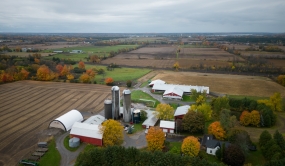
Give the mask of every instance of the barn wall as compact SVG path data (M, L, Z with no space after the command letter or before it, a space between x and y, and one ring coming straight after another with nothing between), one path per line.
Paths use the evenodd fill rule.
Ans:
M82 136L71 134L70 137L76 137L80 138L80 141L83 142L89 143L94 145L103 146L103 142L102 139L94 138L93 138Z
M178 119L183 119L184 115L177 115L179 116L175 116L175 120Z

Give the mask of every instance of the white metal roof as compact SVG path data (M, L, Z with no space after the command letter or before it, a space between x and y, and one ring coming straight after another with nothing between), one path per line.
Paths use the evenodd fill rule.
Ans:
M160 128L164 128L173 129L175 128L175 122L173 121L167 121L161 120L160 123Z
M142 125L149 126L154 126L158 120L158 117L157 119L154 113L155 111L148 110L144 110L147 112L147 118L142 124Z
M185 105L183 106L177 107L176 111L175 112L174 116L185 115L188 111L190 107L189 105Z
M174 86L166 90L165 91L163 95L163 97L166 96L171 96L172 92L173 93L177 95L181 97L180 98L182 97L184 92L178 87L176 86Z
M205 89L208 95L209 93L209 87L202 86L198 86L184 85L167 84L154 84L152 88L154 90L163 90L165 91L174 87L176 87L180 89L184 92L189 93L191 92L191 89L196 89L198 93L199 92L203 92Z
M100 133L99 125L94 125L96 124L91 125L91 124L75 122L71 129L70 134L72 134L80 136L85 136L85 137L101 139L103 138L103 134Z
M79 111L75 110L72 110L70 111L65 114L61 116L54 120L57 121L61 122L64 126L67 132L68 131L69 131L74 123L76 122L80 122L83 121L83 117L81 113Z
M103 124L101 123L105 121L105 117L104 117L100 115L94 115L96 116L92 116L88 118L88 119L83 122L84 123L86 123L92 125L98 125Z
M155 80L150 83L149 84L149 85L160 84L165 84L165 81L158 79L159 80Z

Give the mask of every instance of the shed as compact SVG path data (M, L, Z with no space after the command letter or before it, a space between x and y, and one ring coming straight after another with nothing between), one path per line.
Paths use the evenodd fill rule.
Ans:
M174 133L175 126L175 122L173 121L167 121L161 120L160 123L160 128L164 131L162 132L169 133Z
M99 125L93 124L92 125L87 123L83 123L75 122L71 129L70 134L71 137L75 137L79 138L82 142L84 142L100 146L104 145L103 144L103 135L101 132L100 134Z
M49 127L50 128L59 128L65 131L69 131L74 123L76 122L80 122L83 121L83 117L81 113L78 111L76 110L72 110L54 120L50 122Z
M165 84L165 81L159 79L157 80L151 81L149 84L150 88L151 87L155 84Z
M190 107L189 105L185 105L183 106L177 107L177 108L174 114L175 120L178 119L183 119L184 116L188 111Z
M152 127L150 126L155 126L155 125L158 120L159 119L155 116L154 112L156 111L146 110L144 111L147 112L147 119L142 123L142 127L145 128L147 127L145 126Z

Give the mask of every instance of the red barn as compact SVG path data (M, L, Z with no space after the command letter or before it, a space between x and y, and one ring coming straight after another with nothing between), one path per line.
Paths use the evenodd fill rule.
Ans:
M84 123L75 122L70 132L70 137L76 137L78 138L83 142L89 143L95 145L102 146L103 144L103 135L101 132L100 134L99 125Z

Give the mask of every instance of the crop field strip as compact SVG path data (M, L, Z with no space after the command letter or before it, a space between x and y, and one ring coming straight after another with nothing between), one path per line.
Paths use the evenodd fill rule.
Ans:
M40 125L44 122L59 114L62 114L61 110L59 108L60 111L54 111L52 115L50 112L45 112L45 114L38 114L33 116L29 121L29 122L24 123L24 125L17 124L19 125L17 126L12 126L14 127L4 134L2 133L1 136L3 140L4 137L4 139L0 144L0 152L3 146L3 145L7 145L10 142L21 136L22 134L30 131L36 129L38 125ZM60 103L53 105L53 103L49 103L49 104L42 107L42 110L48 109L52 109L56 110L57 108L61 107ZM65 108L67 107L69 106L65 106ZM70 98L73 97L72 95ZM5 139L6 137L6 141ZM58 114L55 114L56 113ZM3 134L3 137L2 135Z
M1 135L0 137L0 141L6 137L9 133L13 133L10 128L12 128L12 130L14 130L19 131L15 129L26 127L22 125L21 125L26 119L30 119L32 123L33 121L31 120L42 117L41 116L41 113L44 113L42 112L35 111L45 108L49 109L48 108L54 104L50 102L51 103L46 104L42 107L39 106L35 108L31 109L29 109L28 113L27 111L19 113L16 116L16 118L12 117L12 122L8 125L7 123L2 129ZM31 108L35 105L28 105L29 108ZM73 97L74 96L70 95L69 98ZM16 110L15 112L17 112Z
M33 108L35 109L41 106L37 103L42 103L43 104L53 100L54 99L49 97L52 97L54 95L60 95L66 93L64 92L59 93L56 91L51 91L51 93L47 93L49 94L43 97L39 98L39 96L34 96L28 100L24 102L20 102L22 101L20 100L16 102L20 104L18 104L13 107L9 108L9 109L7 108L9 111L10 112L6 111L4 112L8 112L0 117L4 119L4 120L0 122L0 127L1 125L1 124L10 119L7 119L11 117L13 118L11 119L15 118L16 119L21 116L23 116L30 112L24 111L20 111L22 112L18 113L17 110L28 110L29 108ZM33 102L37 99L38 99L36 104L35 102ZM29 110L32 111L34 110ZM1 133L1 128L0 131Z
M5 127L0 128L1 135L0 138L0 154L10 153L9 155L17 158L23 155L26 149L28 150L30 146L26 147L24 142L31 144L27 140L36 140L34 135L40 130L46 129L51 120L58 117L72 109L77 109L92 108L92 112L96 112L103 109L104 105L103 101L111 95L111 87L104 86L100 85L78 84L61 83L47 82L22 81L13 83L1 85L0 88L0 92L6 92L4 93L0 93L0 98L6 101L0 103L1 113L1 118L6 117L0 123L0 125ZM12 158L11 162L16 162ZM5 109L3 111L2 107L3 105ZM25 97L29 94L29 98Z

